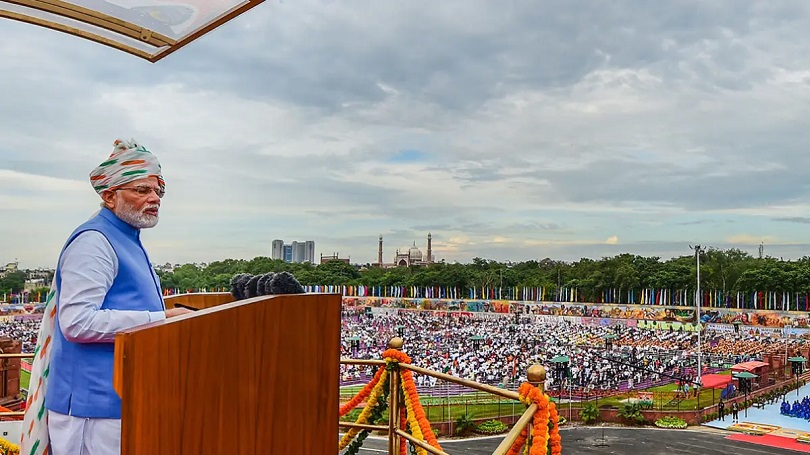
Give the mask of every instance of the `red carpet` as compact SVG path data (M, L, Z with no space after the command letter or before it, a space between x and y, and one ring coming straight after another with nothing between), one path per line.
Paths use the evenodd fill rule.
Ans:
M792 450L810 453L810 444L806 443L798 443L795 439L777 436L768 435L758 436L742 434L732 434L734 435L727 436L726 439L751 443L755 444Z

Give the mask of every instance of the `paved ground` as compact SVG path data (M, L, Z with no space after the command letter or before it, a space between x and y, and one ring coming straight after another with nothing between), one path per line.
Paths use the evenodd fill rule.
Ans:
M698 430L674 430L615 428L604 428L604 441L601 428L579 428L562 429L563 447L563 455L586 454L639 455L762 455L796 455L798 452L726 440L727 432L709 432ZM442 446L449 455L490 455L501 441L501 437L475 440L452 441L443 441ZM367 439L359 454L367 455L387 453L387 440L375 439Z

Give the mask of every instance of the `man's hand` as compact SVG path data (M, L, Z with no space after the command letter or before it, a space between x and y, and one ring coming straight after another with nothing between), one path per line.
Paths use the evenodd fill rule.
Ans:
M165 312L166 318L170 318L194 312L190 310L185 308L173 308L171 309L165 310Z

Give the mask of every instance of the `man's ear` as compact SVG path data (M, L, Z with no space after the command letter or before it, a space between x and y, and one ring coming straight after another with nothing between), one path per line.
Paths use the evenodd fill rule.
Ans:
M115 191L107 190L102 192L100 196L101 196L104 206L110 210L114 209L115 205Z

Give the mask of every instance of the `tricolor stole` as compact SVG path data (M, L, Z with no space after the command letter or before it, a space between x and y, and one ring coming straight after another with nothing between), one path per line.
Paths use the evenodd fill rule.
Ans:
M45 393L47 386L50 362L51 348L57 310L56 305L56 281L55 276L47 296L40 329L34 354L34 360L32 365L21 439L21 455L44 455L49 453L50 444L47 425L47 411L45 407Z

